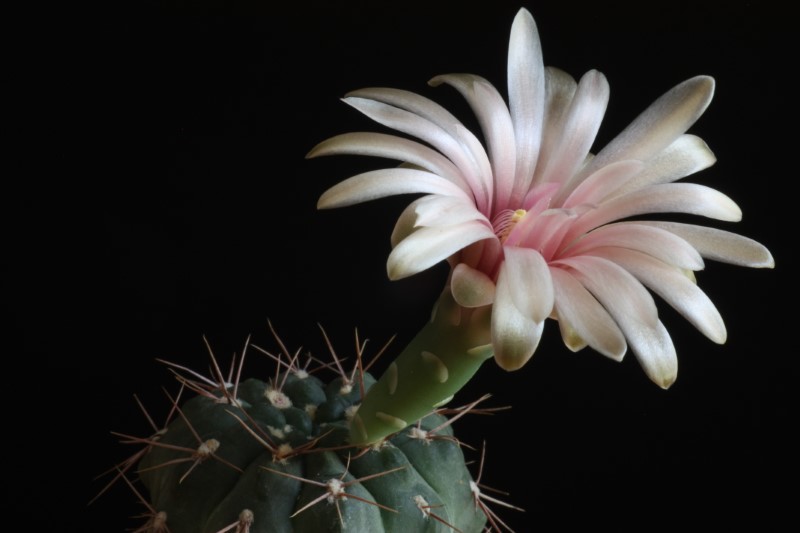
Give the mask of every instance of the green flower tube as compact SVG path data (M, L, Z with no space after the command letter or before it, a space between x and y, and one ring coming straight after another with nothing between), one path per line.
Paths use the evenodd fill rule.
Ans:
M350 429L350 441L353 446L376 443L412 424L435 409L447 403L475 374L483 362L493 356L490 327L491 306L469 309L455 303L448 285L435 305L431 319L389 367L365 397L352 421Z

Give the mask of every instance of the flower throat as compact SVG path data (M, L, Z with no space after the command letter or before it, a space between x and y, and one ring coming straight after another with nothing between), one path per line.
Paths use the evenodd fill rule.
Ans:
M524 218L527 213L526 209L518 209L514 211L508 209L500 212L493 222L493 226L496 234L502 245L505 241L517 223Z

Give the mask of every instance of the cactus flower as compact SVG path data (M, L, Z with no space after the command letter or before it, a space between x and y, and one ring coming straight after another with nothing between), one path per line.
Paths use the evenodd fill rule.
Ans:
M425 97L399 89L369 88L348 93L344 101L373 120L407 136L378 133L348 133L323 141L308 156L340 154L370 155L401 161L402 165L355 175L327 190L318 201L319 208L340 207L397 194L422 193L401 213L392 236L393 249L386 265L391 280L413 275L447 259L450 264L449 297L464 310L491 309L490 342L495 361L507 371L521 368L536 350L546 318L556 319L566 347L576 352L587 346L612 359L621 360L629 347L650 379L667 389L677 376L677 357L671 337L659 318L652 293L661 297L714 343L725 343L727 330L718 310L696 283L693 272L704 268L704 258L750 267L773 267L773 257L764 246L746 237L702 225L649 218L670 213L738 222L742 213L732 199L714 189L681 180L715 163L715 157L702 139L687 132L713 99L714 79L702 75L683 81L660 97L604 148L591 152L610 95L605 75L592 69L577 81L561 70L544 66L537 29L530 12L521 8L512 24L508 55L508 103L489 81L472 74L446 74L431 79L430 85L451 85L465 98L476 115L482 136L474 134L446 109Z

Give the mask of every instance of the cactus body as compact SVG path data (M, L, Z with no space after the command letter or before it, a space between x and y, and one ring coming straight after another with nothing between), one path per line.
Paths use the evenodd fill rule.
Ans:
M183 405L178 416L150 447L138 465L139 476L149 492L152 509L165 514L170 533L363 532L480 532L487 519L474 502L470 475L461 449L454 439L449 425L435 431L435 439L425 434L448 420L437 413L424 418L420 425L400 431L379 446L364 448L349 445L350 419L361 399L361 384L351 385L340 377L327 384L304 372L291 371L274 382L281 384L280 390L253 378L241 383L233 400L219 390L196 396ZM364 372L364 390L372 386L374 379Z

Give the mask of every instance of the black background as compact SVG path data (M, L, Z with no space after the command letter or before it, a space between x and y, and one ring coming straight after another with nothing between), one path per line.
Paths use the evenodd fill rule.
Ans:
M246 3L141 4L134 12L90 10L32 26L10 51L25 69L6 81L21 91L11 103L24 119L13 133L25 164L10 171L6 195L4 300L11 312L7 372L9 417L5 456L16 473L11 504L44 531L124 531L142 509L127 488L119 484L91 506L86 504L104 484L92 479L129 452L109 431L146 435L149 430L132 397L137 394L160 422L168 406L160 387L176 388L159 357L205 371L208 361L202 335L223 360L239 350L250 333L255 344L275 348L266 323L270 319L288 347L325 354L317 323L324 325L341 355L353 355L353 328L375 348L396 333L395 354L426 319L446 273L443 265L407 280L390 282L384 273L391 227L409 198L393 198L341 210L317 212L315 202L324 189L357 172L385 166L385 161L355 157L303 159L314 144L339 132L381 129L338 100L348 91L367 86L395 86L429 95L474 127L468 107L452 89L426 87L426 80L439 73L472 72L492 80L504 95L508 32L517 9L525 4L537 20L546 62L577 76L594 67L607 74L612 98L597 144L606 143L655 98L680 81L700 73L715 76L718 90L709 109L691 131L703 137L718 157L718 164L689 179L724 191L743 208L742 223L710 223L755 238L770 248L778 264L775 270L746 269L710 262L697 279L722 312L730 333L726 346L712 344L664 304L659 310L676 343L681 367L677 383L667 392L650 383L630 355L619 365L587 350L574 355L563 346L552 322L532 362L511 375L488 363L457 399L463 403L492 392L492 405L514 407L490 418L465 418L455 426L465 443L489 445L483 482L511 493L507 499L527 512L500 511L517 532L569 530L584 525L618 531L753 523L765 532L785 520L796 501L796 401L795 294L791 192L795 154L783 129L794 125L788 25L782 15L761 3L674 2L650 7L600 2L582 7L561 3L362 2L331 0L260 9ZM266 377L267 362L254 355L250 372Z

